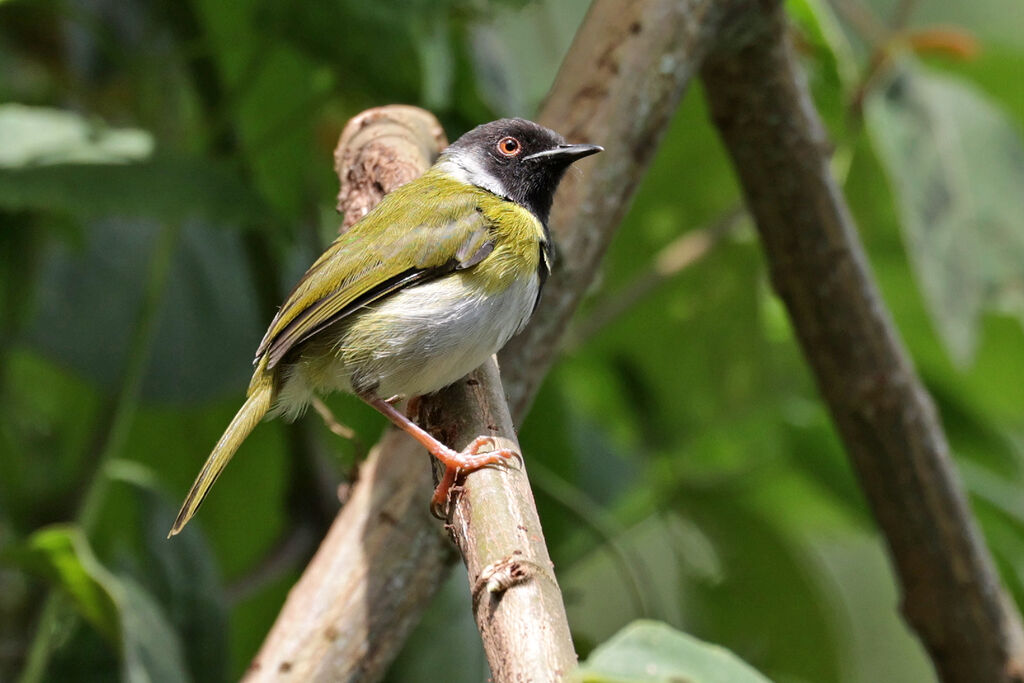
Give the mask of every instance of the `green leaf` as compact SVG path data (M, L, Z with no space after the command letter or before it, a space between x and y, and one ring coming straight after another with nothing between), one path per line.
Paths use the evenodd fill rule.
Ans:
M449 108L451 103L455 64L451 46L451 37L447 17L436 14L423 21L412 22L410 32L419 57L422 76L422 96L423 106L433 110Z
M115 129L106 127L99 121L87 119L73 112L43 107L32 107L14 103L0 105L0 168L18 168L30 166L75 163L82 164L113 164L145 159L152 153L154 142L149 132L139 129Z
M247 360L259 339L260 325L252 281L241 234L198 221L187 221L183 226L161 305L150 364L146 370L142 389L143 399L180 401L207 398L244 387L251 369ZM160 226L151 221L110 219L93 221L86 226L85 247L76 250L56 244L44 260L36 302L37 312L25 331L27 338L45 353L111 391L115 389L141 303L141 293Z
M899 208L905 245L935 326L954 360L963 365L974 359L979 315L984 309L1016 314L1024 324L1024 197L1024 145L1010 120L987 96L964 81L930 72L908 57L897 64L866 102L865 117L872 142L885 168Z
M144 162L106 165L78 163L68 163L20 168L0 168L0 208L14 211L31 210L66 213L81 218L109 215L138 216L175 220L200 216L216 221L235 222L265 218L267 209L259 196L243 183L237 174L222 164L209 159L157 156Z
M830 4L824 0L787 0L786 5L787 13L805 33L804 37L824 64L829 73L847 91L854 87L858 78L858 67L850 44L843 32L841 25Z
M607 642L597 648L578 670L576 679L583 683L764 683L769 680L726 649L702 641L659 622L640 620L628 625Z
M122 680L132 683L170 683L190 680L185 668L180 641L158 604L148 593L132 580L121 577L118 581L119 609L121 616L122 654Z
M502 6L492 3L485 15L470 23L467 34L468 48L472 57L471 68L479 95L492 111L503 116L530 116L538 109L576 32L590 3L583 0L546 0L519 7L512 4ZM509 26L515 26L516 30L510 31Z
M122 679L131 683L172 683L189 680L184 664L180 641L157 602L139 585L127 577L116 575L103 566L95 556L85 536L79 528L71 525L60 525L42 529L31 536L27 544L30 552L47 569L46 573L70 595L79 613L119 649L122 659Z
M137 560L141 571L136 572L145 588L164 605L170 623L181 637L185 658L193 681L222 681L228 677L227 607L225 603L220 577L212 550L197 526L191 526L171 543L166 536L177 512L177 506L171 503L160 487L156 472L138 462L126 460L114 460L107 464L106 472L109 477L130 486L141 512L140 549Z
M110 590L108 574L95 557L84 536L75 526L52 526L36 531L28 540L26 545L34 564L56 585L63 589L71 598L78 612L113 644L119 641L120 623L116 601Z

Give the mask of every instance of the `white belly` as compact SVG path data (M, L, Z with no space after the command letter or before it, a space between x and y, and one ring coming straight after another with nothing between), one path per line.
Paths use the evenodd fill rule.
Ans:
M365 390L382 399L398 395L409 397L431 393L453 383L483 363L524 326L532 312L538 292L539 280L536 274L515 283L502 292L486 295L468 274L456 273L428 283L400 291L356 314L341 339L328 369L319 364L316 370L300 361L287 375L280 397L279 410L293 414L302 410L316 392Z

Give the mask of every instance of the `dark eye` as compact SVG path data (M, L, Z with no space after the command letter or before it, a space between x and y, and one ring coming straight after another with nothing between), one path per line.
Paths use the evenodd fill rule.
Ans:
M521 143L515 137L506 137L497 142L497 149L503 156L512 157L518 155L522 149Z

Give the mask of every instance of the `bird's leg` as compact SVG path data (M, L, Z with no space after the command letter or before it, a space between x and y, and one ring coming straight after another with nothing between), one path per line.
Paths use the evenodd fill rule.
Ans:
M516 451L509 449L499 449L479 454L479 449L488 444L494 444L494 440L488 436L478 436L461 453L443 444L387 402L378 398L360 397L379 411L393 423L415 439L446 467L446 472L435 492L432 502L433 509L447 501L449 490L460 472L470 472L511 457L521 457Z

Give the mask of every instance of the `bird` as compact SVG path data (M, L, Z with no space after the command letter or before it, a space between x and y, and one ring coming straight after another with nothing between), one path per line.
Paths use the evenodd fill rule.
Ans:
M571 163L604 150L594 144L570 144L557 132L523 118L496 120L471 129L446 148L424 174L384 196L377 206L339 236L302 276L275 315L257 349L246 399L206 460L187 495L167 537L177 535L192 518L235 452L262 419L280 416L293 421L316 397L338 391L355 394L420 443L450 471L468 472L519 454L507 448L480 452L493 439L481 435L460 452L442 444L393 405L400 398L415 400L454 383L483 363L526 325L537 305L554 258L548 220L557 187ZM433 501L446 494L439 486Z

